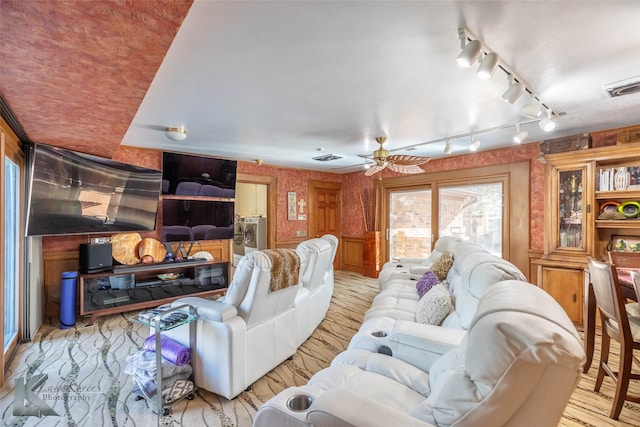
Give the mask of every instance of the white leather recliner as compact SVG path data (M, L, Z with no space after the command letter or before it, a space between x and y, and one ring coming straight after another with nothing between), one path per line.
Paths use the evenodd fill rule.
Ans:
M522 281L508 280L489 287L480 299L476 313L461 344L438 359L427 372L396 358L362 349L348 350L338 355L329 367L315 374L305 386L286 389L264 404L259 410L253 423L253 427L290 426L371 426L556 426L570 397L580 378L585 357L580 338L574 326L564 311L552 297L538 287Z
M270 251L254 251L245 255L240 261L225 296L215 301L197 297L182 298L174 302L173 306L190 304L196 308L198 316L195 343L189 343L188 328L178 328L164 333L184 345L196 345L196 358L192 360L196 385L231 400L258 379L295 353L299 345L296 310L294 302L301 286L299 277L307 270L308 258L304 252L277 249ZM272 274L272 259L266 252L291 256L299 260L299 273L288 283L279 283L283 288L276 290L270 289L277 274ZM290 264L286 270L291 271Z
M297 309L298 339L300 343L304 342L313 332L326 315L329 308L334 287L334 278L333 263L337 248L338 240L334 235L326 235L319 238L313 238L300 243L296 248L297 252L308 259L308 267L300 279L302 285L296 297L295 305Z

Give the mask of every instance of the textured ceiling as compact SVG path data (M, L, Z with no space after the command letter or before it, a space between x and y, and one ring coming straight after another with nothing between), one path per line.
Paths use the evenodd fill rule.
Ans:
M31 140L107 157L111 157L121 142L174 37L192 4L192 0L159 1L155 0L105 1L45 1L1 0L0 91Z
M529 133L528 142L640 124L640 93L609 99L603 88L606 84L640 77L640 1L205 1L1 1L0 90L31 140L109 157L119 145L196 153L248 161L262 159L266 164L343 173L362 169L363 159L357 155L369 154L376 148L375 137L384 134L390 139L385 147L393 153L443 157L444 138L452 140L454 155L468 152L471 131L482 141L481 150L511 145L516 123ZM520 115L526 96L511 106L500 99L508 84L505 72L498 70L491 80L478 80L473 70L458 68L455 59L461 46L456 31L463 26L499 56L559 117L557 130L548 135ZM169 126L185 126L189 137L180 144L167 140L162 129ZM323 164L311 158L331 152L343 158ZM406 148L418 144L414 152Z

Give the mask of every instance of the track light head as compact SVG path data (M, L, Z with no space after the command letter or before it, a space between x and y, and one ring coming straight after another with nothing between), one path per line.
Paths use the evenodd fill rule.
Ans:
M482 79L488 79L492 77L494 72L497 67L499 59L497 53L488 53L483 57L481 61L480 66L477 71L477 76Z
M535 119L540 117L542 113L541 105L535 101L535 98L532 93L530 102L523 107L521 111L521 115L528 118Z
M443 153L447 155L452 154L453 150L453 149L452 145L448 139L446 140L445 141L445 145L443 151Z
M469 68L478 61L481 54L481 43L477 40L471 40L466 44L457 58L457 61L460 66L464 68Z
M471 142L469 146L469 150L474 152L477 151L480 145L481 144L479 140L475 138L476 137L472 135L471 140Z
M556 127L557 123L553 120L551 110L547 110L547 117L541 120L538 124L541 129L546 132L550 132L554 130Z
M519 81L512 83L505 93L501 96L505 101L511 104L515 103L525 91L525 87L523 83Z
M513 137L513 141L518 144L520 144L525 141L528 136L528 132L523 130L521 132L520 127L520 123L516 124L516 133Z

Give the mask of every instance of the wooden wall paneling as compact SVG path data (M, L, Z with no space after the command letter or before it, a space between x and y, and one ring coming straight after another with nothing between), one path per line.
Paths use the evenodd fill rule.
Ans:
M342 270L352 271L363 275L365 270L363 263L364 255L364 248L365 242L363 238L347 237L342 238L343 249L342 254L343 254L342 265Z

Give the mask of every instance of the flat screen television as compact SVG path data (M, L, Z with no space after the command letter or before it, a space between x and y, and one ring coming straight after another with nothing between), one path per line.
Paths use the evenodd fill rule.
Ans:
M162 234L162 241L168 242L173 241L184 241L232 239L233 237L235 202L209 200L164 198L162 204L163 215Z
M109 233L131 231L150 231L155 229L159 200L162 184L162 171L123 163L109 159L50 146L36 144L33 149L29 171L29 190L26 234L30 236L43 235L86 234Z
M163 181L162 190L163 194L182 196L195 196L214 197L235 198L235 191L237 167L237 161L169 152L163 152Z

